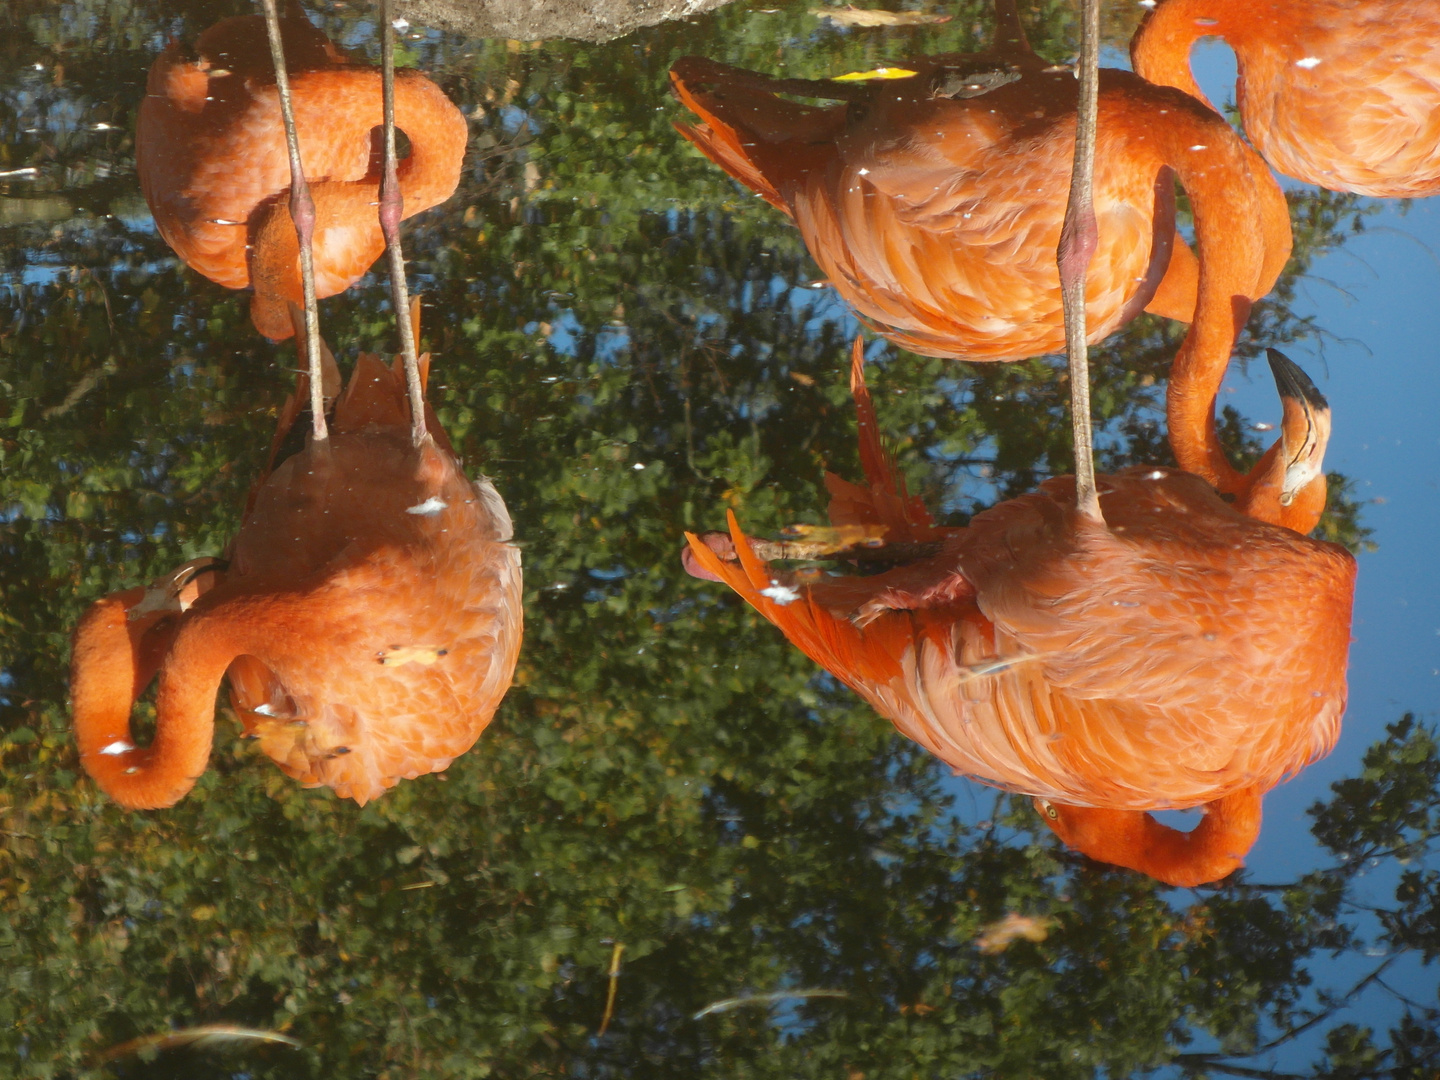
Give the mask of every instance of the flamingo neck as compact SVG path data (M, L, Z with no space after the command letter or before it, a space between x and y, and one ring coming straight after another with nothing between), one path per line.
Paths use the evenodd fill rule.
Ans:
M1190 887L1218 880L1244 865L1244 857L1258 836L1261 816L1261 797L1257 788L1248 788L1207 805L1204 820L1191 832L1182 832L1161 824L1146 812L1060 806L1056 818L1043 815L1054 831L1069 846L1099 861L1132 869L1172 886Z
M404 131L410 141L410 154L396 165L404 199L414 208L428 207L444 201L454 192L468 134L464 119L452 103L432 82L417 73L412 77L397 76L395 87L395 106L396 128ZM415 212L412 208L405 217Z
M1179 89L1213 109L1213 105L1196 83L1190 65L1190 54L1195 41L1208 36L1230 37L1233 32L1229 0L1164 0L1147 14L1131 43L1132 64L1137 74L1151 82Z
M1219 439L1215 415L1216 395L1240 327L1245 324L1251 305L1247 298L1237 295L1228 296L1230 312L1217 311L1206 269L1202 263L1200 292L1195 320L1173 363L1166 405L1171 446L1182 469L1205 479L1222 492L1235 493L1245 484L1245 476L1232 466Z
M181 624L162 667L157 702L157 730L150 747L135 747L129 722L133 703L148 681L150 663L143 635L128 621L127 610L139 598L126 593L100 601L89 610L76 630L72 661L73 722L82 766L118 804L134 810L168 807L183 798L206 768L212 740L215 696L227 665L245 649L226 631L223 621L196 612Z

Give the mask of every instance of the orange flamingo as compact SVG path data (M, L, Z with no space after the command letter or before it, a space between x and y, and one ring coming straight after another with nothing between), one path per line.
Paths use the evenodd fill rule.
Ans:
M267 470L255 489L224 569L211 562L188 564L156 585L115 594L92 605L76 630L72 664L74 724L83 767L111 797L127 808L164 808L183 798L206 767L212 740L216 688L227 668L232 700L246 731L285 773L309 786L324 785L362 805L402 779L444 769L479 738L512 680L522 635L521 562L504 502L488 480L469 483L432 411L425 409L428 438L414 445L401 368L362 354L345 392L332 405L328 440L307 439L309 386L305 375L283 411ZM157 730L149 748L135 747L128 722L132 705L158 669ZM339 388L339 373L327 351L324 365L327 401ZM418 358L423 380L427 355Z
M915 76L856 84L773 79L699 58L682 58L670 72L676 93L703 123L679 130L717 164L793 218L823 272L861 316L892 341L923 354L977 360L1016 359L1060 348L1064 339L1056 258L1074 143L1077 83L1069 70L1049 67L1028 49L1012 4L999 0L997 46L978 56L919 57L903 63ZM1236 337L1254 300L1269 291L1288 257L1292 240L1285 199L1267 167L1218 117L1172 89L1153 87L1127 72L1101 71L1094 196L1099 241L1086 280L1088 341L1099 341L1147 305L1151 311L1194 322L1174 362L1167 407L1181 466L1234 493L1244 481L1224 455L1214 431L1214 401ZM1199 263L1173 234L1173 175L1188 191L1195 216ZM778 94L845 99L839 106L822 108L786 101Z
M1299 369L1272 350L1272 363L1285 407L1282 433L1232 506L1200 479L1168 468L1141 467L1098 478L1103 522L1077 510L1073 477L1050 479L1038 492L999 504L958 529L936 527L920 501L909 496L880 444L857 340L852 371L866 487L827 474L831 521L840 533L883 539L909 561L873 576L832 578L775 571L766 558L795 556L794 544L751 544L731 512L729 534L687 535L686 566L693 575L724 581L814 660L858 692L903 733L969 777L1034 798L1045 819L1066 843L1091 856L1184 887L1215 880L1238 868L1259 832L1262 793L1332 749L1346 698L1345 667L1355 564L1345 549L1300 535L1314 527L1325 501L1323 454L1329 431L1329 406ZM1160 825L1145 811L1197 806L1208 812L1189 834ZM862 545L848 549L852 558L877 552Z
M301 302L297 236L285 199L291 182L274 73L260 15L225 19L202 34L196 46L197 59L188 59L172 44L152 66L138 120L137 157L142 189L164 239L188 265L218 284L235 289L253 286L252 321L261 334L280 341L293 333L286 304ZM303 158L315 205L314 256L317 293L321 298L342 292L363 275L386 247L376 214L381 178L372 157L372 131L381 125L381 72L349 63L293 2L281 25ZM401 71L395 81L395 123L410 138L410 155L398 168L405 218L446 201L457 186L468 133L465 119L439 88L417 71Z
M1152 82L1175 87L1208 104L1190 72L1189 55L1195 40L1209 35L1223 38L1236 53L1238 71L1237 97L1245 131L1265 159L1279 171L1324 188L1382 197L1421 197L1440 193L1440 7L1427 0L1161 0L1141 25L1130 47L1135 71Z

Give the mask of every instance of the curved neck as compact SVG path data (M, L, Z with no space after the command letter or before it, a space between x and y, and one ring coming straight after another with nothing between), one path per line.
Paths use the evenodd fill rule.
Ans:
M172 805L185 795L206 768L212 739L215 698L219 683L231 660L245 650L225 630L228 622L196 612L179 619L167 637L174 637L163 665L157 703L157 731L149 748L134 747L129 716L136 697L143 691L157 658L155 642L146 640L144 623L132 624L126 614L143 593L143 588L107 598L92 606L77 628L73 646L71 686L74 730L83 768L116 803L131 809L153 809Z
M1163 0L1160 4L1147 14L1131 42L1132 65L1136 73L1150 82L1179 89L1213 109L1213 105L1200 89L1193 76L1190 64L1190 53L1195 42L1204 36L1228 36L1229 0Z
M1257 788L1248 788L1207 805L1204 820L1191 832L1182 832L1161 824L1145 812L1065 806L1057 807L1059 818L1044 818L1067 845L1099 861L1135 870L1172 886L1191 887L1221 879L1241 867L1260 830L1261 798Z
M1248 318L1253 301L1270 290L1291 252L1292 236L1285 197L1264 162L1235 137L1221 117L1178 105L1153 129L1166 161L1175 171L1190 200L1194 216L1199 269L1194 319L1173 363L1167 395L1167 419L1170 441L1181 468L1205 479L1224 492L1236 492L1245 479L1230 465L1216 432L1215 401L1237 337Z
M401 215L406 217L447 199L456 189L468 136L468 126L462 114L437 86L418 72L406 77L401 72L395 81L395 124L410 140L410 154L399 163L397 172L406 206Z

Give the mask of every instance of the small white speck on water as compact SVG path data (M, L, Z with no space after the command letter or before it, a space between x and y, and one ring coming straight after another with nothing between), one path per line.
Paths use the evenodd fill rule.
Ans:
M409 28L410 24L405 18L398 18L393 20L391 26L397 31L403 31Z
M1295 66L1305 69L1311 69L1317 66L1321 63L1321 59L1317 57L1309 56L1296 61Z
M634 470L639 471L643 470L647 467L642 463L636 462L632 467Z
M431 516L439 513L447 508L448 504L440 498L433 496L423 502L406 509L407 514L422 516Z
M863 176L869 175L870 171L868 168L863 167L858 170L858 175Z
M1154 480L1160 480L1165 478L1166 474L1163 470L1155 469L1145 475L1145 479Z
M799 593L792 588L772 579L770 586L765 589L761 590L761 595L765 596L782 606L787 605L799 599Z
M262 704L251 711L255 714L270 717L278 715L276 710L267 702Z
M122 755L134 749L133 744L126 740L122 739L115 741L98 751L103 755L112 756L117 756Z
M245 224L245 222L234 220L219 218L209 219L210 223L225 226L236 226Z
M1138 0L1140 6L1147 8L1155 8L1157 0Z
M1196 144L1189 147L1189 150L1194 151L1199 151L1204 150L1208 148L1206 144Z
M96 131L114 130L114 126L106 122L97 122L91 126L91 130Z

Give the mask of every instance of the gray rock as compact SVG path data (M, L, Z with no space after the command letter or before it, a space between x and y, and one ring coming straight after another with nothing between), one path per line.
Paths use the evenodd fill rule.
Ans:
M395 0L396 13L417 24L448 29L469 37L529 40L568 38L596 42L609 41L646 26L703 13L720 7L732 0Z

